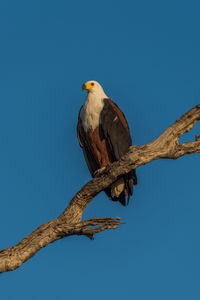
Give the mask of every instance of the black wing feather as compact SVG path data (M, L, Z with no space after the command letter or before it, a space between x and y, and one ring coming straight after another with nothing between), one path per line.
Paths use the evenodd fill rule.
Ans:
M113 161L119 160L122 156L128 152L129 148L132 144L132 140L127 123L125 124L122 120L120 116L117 112L118 110L123 116L123 120L126 121L126 120L123 114L119 109L116 104L109 99L104 99L104 107L101 113L101 124L103 132L106 138L108 148L113 157ZM137 180L136 171L132 170L127 174L123 176L125 185L125 189L123 193L118 197L120 198L111 199L115 201L120 201L124 205L126 205L126 195L127 197L127 203L129 202L129 198L133 193L133 185L137 184ZM113 105L115 105L115 110L113 106Z
M105 99L104 102L105 104L103 109L101 113L101 123L104 134L107 140L112 153L114 154L114 160L119 160L128 150L132 143L131 137L129 132L124 126L120 118L115 111L110 103Z

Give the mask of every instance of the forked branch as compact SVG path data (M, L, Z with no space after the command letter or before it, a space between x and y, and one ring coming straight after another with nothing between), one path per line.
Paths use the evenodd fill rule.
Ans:
M40 249L57 240L72 235L84 235L92 239L96 233L109 229L116 229L121 223L120 218L94 218L86 221L82 221L82 215L85 209L92 199L99 193L114 182L121 175L129 172L133 169L157 159L163 158L168 159L176 159L184 155L200 152L200 136L196 135L196 141L185 143L179 143L179 137L190 130L200 118L200 106L199 104L185 114L173 124L169 127L155 140L145 145L139 146L131 146L127 154L123 156L120 160L108 166L103 173L86 184L74 197L70 202L68 206L65 210L59 217L40 226L16 245L0 251L0 273L14 270L37 253Z

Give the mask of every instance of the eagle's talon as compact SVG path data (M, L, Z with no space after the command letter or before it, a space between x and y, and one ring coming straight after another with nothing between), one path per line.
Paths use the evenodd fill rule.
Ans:
M103 172L104 174L104 172L106 168L107 167L103 167L103 168L98 169L94 172L93 176L95 177L99 177Z

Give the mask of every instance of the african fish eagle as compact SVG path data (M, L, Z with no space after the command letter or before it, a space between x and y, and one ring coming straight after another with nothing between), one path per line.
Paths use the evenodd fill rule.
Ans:
M128 150L132 143L129 127L126 119L123 113L116 104L106 96L103 89L99 83L92 80L82 85L82 89L87 91L87 96L85 102L80 110L78 119L77 132L79 143L82 148L87 165L93 178L99 169L103 169L108 165L115 161L119 160ZM110 199L114 201L118 201L124 206L129 203L129 198L133 193L133 185L137 184L137 179L135 169L126 174L121 176L110 186L104 190Z

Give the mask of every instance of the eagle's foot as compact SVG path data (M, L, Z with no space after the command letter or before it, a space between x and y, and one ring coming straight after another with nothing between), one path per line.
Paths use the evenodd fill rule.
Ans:
M94 173L93 176L95 177L99 177L102 173L103 174L106 169L106 167L102 167L104 168L97 169Z

